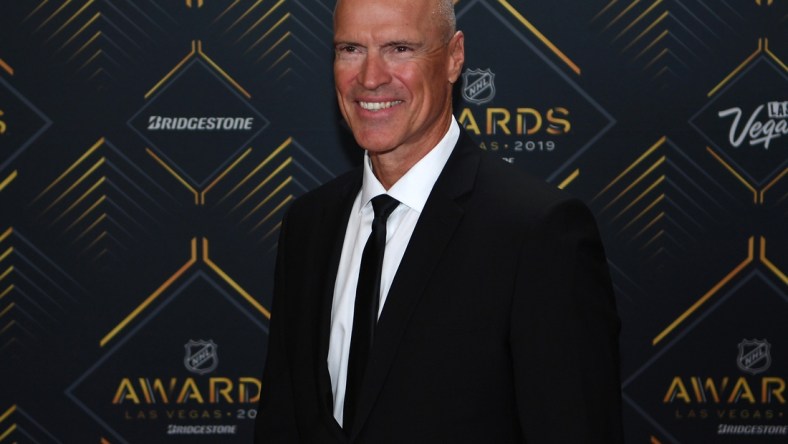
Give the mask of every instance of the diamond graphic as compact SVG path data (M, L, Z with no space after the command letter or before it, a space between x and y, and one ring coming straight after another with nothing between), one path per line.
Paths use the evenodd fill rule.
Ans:
M156 435L161 442L167 440L170 425L181 427L198 426L222 427L213 434L189 435L190 441L208 443L237 442L252 439L254 412L259 394L261 373L265 355L264 338L268 328L237 294L229 293L224 286L202 271L197 271L187 278L153 309L146 312L146 317L141 319L109 348L102 357L67 389L66 393L80 408L111 435L113 443L148 442ZM196 338L201 338L221 348L221 358L203 374L195 374L184 362L184 347ZM261 337L259 343L248 339L253 336Z
M756 186L760 187L785 168L788 164L786 153L788 146L788 116L782 112L782 106L788 98L785 91L788 86L788 73L766 56L761 56L735 75L730 82L712 96L711 100L690 119L690 123L724 159Z
M785 403L785 386L786 362L775 363L764 373L755 375L741 370L738 363L739 345L743 338L764 338L773 344L773 353L783 353L788 344L784 339L784 320L788 314L788 294L771 277L756 269L738 279L728 290L717 297L663 348L623 383L624 401L635 411L639 413L665 443L693 442L739 442L734 435L723 441L718 434L719 424L751 425L785 425L788 420L788 409Z
M550 181L567 174L566 170L606 132L615 124L614 119L575 82L560 59L566 56L542 52L544 45L521 22L525 20L514 9L507 12L483 2L474 2L457 14L462 28L469 34L485 35L486 39L466 39L466 69L455 107L455 115L481 148L497 154L518 166ZM505 42L492 51L486 46L489 41ZM576 69L571 62L564 60L572 71ZM518 60L518 63L502 63L503 60ZM473 20L463 20L466 15Z
M231 162L259 134L269 125L269 121L231 84L203 59L194 57L169 79L129 121L128 125L148 143L153 150L181 175L193 185L200 189Z
M52 124L51 120L17 90L4 78L0 77L0 173L4 170L42 134Z

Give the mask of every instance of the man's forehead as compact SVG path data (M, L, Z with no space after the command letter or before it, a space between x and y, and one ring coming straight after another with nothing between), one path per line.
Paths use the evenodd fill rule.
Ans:
M365 29L353 28L340 28L335 31L334 40L338 42L348 42L365 43L379 45L400 42L416 43L425 41L425 35L412 27L400 26L379 26Z

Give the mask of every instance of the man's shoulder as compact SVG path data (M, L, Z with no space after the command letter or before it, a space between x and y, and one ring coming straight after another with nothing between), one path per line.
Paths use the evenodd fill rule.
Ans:
M483 155L481 160L476 184L473 204L469 205L478 217L483 217L487 224L491 221L504 233L515 232L525 227L542 227L538 231L529 233L545 233L546 229L558 234L577 229L586 230L597 225L590 207L579 198L536 176L526 173L515 166L493 156Z
M482 153L476 185L479 192L487 199L491 199L506 207L513 208L518 208L532 212L540 212L568 201L578 201L574 196L541 178L526 172L514 165L510 164L495 156L488 153Z
M566 192L538 177L528 173L518 166L504 161L499 155L480 149L467 132L463 131L455 148L453 167L450 167L454 183L458 180L457 175L469 174L472 170L474 175L472 188L476 197L493 203L505 211L529 207L533 210L551 206L563 201L572 200L572 196ZM476 165L469 169L467 165Z

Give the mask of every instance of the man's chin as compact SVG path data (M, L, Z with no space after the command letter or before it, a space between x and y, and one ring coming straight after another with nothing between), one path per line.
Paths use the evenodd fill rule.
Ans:
M360 146L370 154L370 156L380 155L392 152L396 150L396 146L393 147L389 145L369 144L364 145L359 142L359 146Z
M392 138L383 138L378 134L370 135L367 133L354 133L355 139L358 145L367 151L371 154L383 154L395 150L398 145L394 142Z

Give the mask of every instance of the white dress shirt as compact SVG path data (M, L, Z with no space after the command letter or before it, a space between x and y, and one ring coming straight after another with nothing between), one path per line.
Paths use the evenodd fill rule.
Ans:
M384 308L387 294L409 241L432 188L455 146L460 134L458 123L452 116L450 128L436 147L420 160L387 191L374 176L368 154L364 154L362 186L353 204L344 239L333 296L329 349L327 360L333 392L333 414L338 423L342 426L348 362L352 332L355 296L362 253L371 231L371 225L374 215L370 200L381 194L388 194L399 201L400 205L394 210L387 220L386 245L382 266L379 316Z

